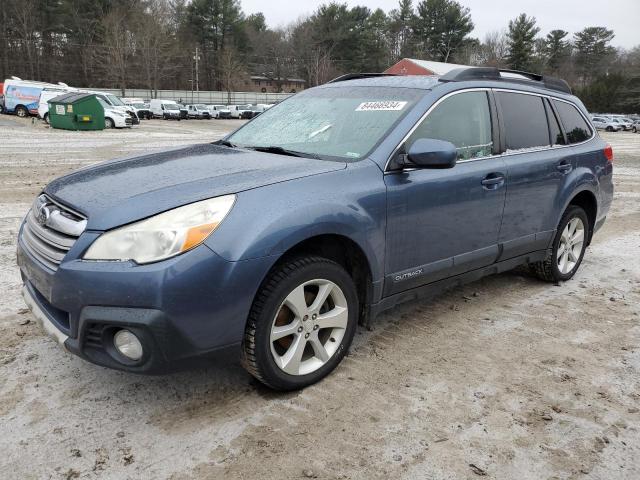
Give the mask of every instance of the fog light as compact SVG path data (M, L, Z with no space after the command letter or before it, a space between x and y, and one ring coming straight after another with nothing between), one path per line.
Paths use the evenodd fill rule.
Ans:
M128 330L122 329L117 332L114 336L114 345L117 351L125 357L131 360L136 361L141 359L143 354L143 348L141 343L134 333Z

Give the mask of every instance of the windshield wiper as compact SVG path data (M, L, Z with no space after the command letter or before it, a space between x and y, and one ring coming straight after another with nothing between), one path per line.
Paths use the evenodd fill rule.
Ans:
M296 157L319 158L312 154L286 149L282 147L278 146L246 146L245 148L261 152L271 153Z

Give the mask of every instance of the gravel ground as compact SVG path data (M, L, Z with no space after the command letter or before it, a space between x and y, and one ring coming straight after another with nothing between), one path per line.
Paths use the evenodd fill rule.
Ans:
M211 141L241 123L232 121L145 122L133 130L77 133L57 131L11 117L0 117L0 288L0 452L0 479L52 478L255 479L478 479L639 479L640 470L640 135L625 133L605 135L615 149L615 199L609 219L588 250L581 269L573 280L558 286L542 283L520 271L490 277L432 300L402 305L375 320L372 331L359 330L351 353L328 379L299 393L276 394L261 387L235 363L159 377L145 377L107 370L68 355L41 332L19 298L20 278L15 263L15 240L21 217L44 184L56 176L97 161L172 146Z

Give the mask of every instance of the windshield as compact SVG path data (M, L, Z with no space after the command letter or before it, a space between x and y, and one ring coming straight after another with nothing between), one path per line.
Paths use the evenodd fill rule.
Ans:
M162 104L163 108L166 110L178 110L178 105L174 104Z
M206 105L202 104L196 104L195 106L199 109L207 109Z
M342 86L310 90L296 95L265 111L226 140L241 147L278 147L309 155L323 157L337 157L345 159L357 159L365 157L402 117L412 108L415 103L425 92L417 89L381 87L358 87Z
M140 109L145 108L145 104L141 103L135 103L131 105L134 106L136 108Z
M103 108L104 109L109 109L111 106L102 98L98 96L96 98Z
M119 98L114 95L108 94L107 97L111 104L117 106L124 106L124 104Z

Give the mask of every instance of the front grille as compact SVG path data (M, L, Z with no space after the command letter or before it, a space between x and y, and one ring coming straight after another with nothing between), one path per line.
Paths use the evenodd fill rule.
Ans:
M50 269L55 271L67 253L84 230L87 222L82 216L59 204L43 194L36 199L26 218L22 231L21 239L26 250L39 261Z

